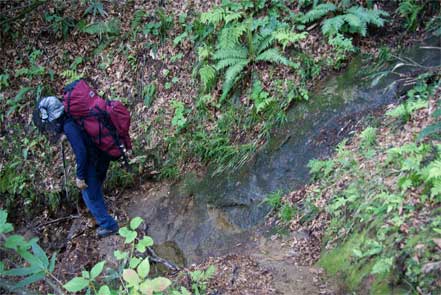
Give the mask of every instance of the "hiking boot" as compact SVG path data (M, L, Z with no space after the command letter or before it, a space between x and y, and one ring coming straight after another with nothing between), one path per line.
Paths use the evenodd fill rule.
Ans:
M118 228L112 229L110 229L99 227L96 231L98 238L103 238L117 233L118 232Z

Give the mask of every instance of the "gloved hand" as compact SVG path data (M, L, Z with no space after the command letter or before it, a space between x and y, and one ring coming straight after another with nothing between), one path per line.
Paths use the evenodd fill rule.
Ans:
M76 185L80 190L84 190L87 189L88 185L86 184L85 180L84 180L77 178L76 179Z

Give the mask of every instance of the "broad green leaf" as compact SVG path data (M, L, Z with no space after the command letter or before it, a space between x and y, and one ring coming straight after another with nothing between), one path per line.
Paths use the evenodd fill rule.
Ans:
M99 276L103 270L104 264L105 266L105 261L102 261L98 263L91 269L90 274L90 276L91 280L92 280Z
M82 277L89 280L90 278L90 273L87 271L82 271Z
M153 289L153 291L157 292L161 292L165 290L171 285L171 281L168 279L163 277L159 277L152 280L151 281L151 285Z
M127 259L126 258L128 257L128 253L127 252L119 251L121 250L116 250L115 252L114 250L114 255L117 260Z
M88 286L90 282L82 277L75 277L67 283L62 286L68 291L71 292L77 292L82 290Z
M54 253L51 258L49 266L49 271L51 274L54 270L56 261L56 257L57 253Z
M150 265L148 257L146 257L138 266L137 271L139 275L142 279L145 279L149 273L150 271Z
M45 269L46 267L46 270L49 266L49 260L46 254L42 248L35 242L33 242L32 245L32 249L35 254L37 257L41 262Z
M13 228L12 224L8 223L7 222L7 218L8 214L5 210L1 210L0 208L0 233L7 233L13 231Z
M33 266L35 266L43 270L45 268L42 263L36 256L32 254L28 251L23 249L18 249L17 252L20 256Z
M19 246L26 244L26 242L23 236L19 235L11 235L6 239L4 243L4 247L11 249L17 250Z
M21 289L26 286L32 283L36 282L45 278L45 274L44 272L41 272L34 274L22 280L14 286L14 289Z
M125 238L125 244L133 242L136 238L137 236L137 232L131 230L126 227L122 227L124 228L120 228L119 233L121 236Z
M130 228L133 230L137 229L143 221L144 220L140 217L134 217L130 222Z
M2 272L2 275L7 276L25 276L40 272L41 270L39 267L34 265L34 266L29 267L19 268L10 269L6 271Z
M111 292L108 286L106 285L102 286L101 286L98 292L98 295L111 295Z
M134 257L130 259L129 266L131 269L135 269L141 261L142 260L136 257Z
M142 294L148 295L152 295L153 294L153 290L150 279L141 284L139 289Z
M123 279L131 286L138 286L140 281L140 279L138 275L135 270L131 269L124 269L123 274Z
M136 248L139 252L144 253L147 247L149 247L153 246L154 243L152 238L148 236L144 236L142 240L140 240L136 246Z

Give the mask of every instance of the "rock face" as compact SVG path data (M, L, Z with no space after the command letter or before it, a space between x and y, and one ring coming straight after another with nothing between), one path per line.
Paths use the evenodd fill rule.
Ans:
M152 236L157 244L172 241L185 255L186 263L198 262L209 256L215 256L230 253L242 253L249 242L252 234L263 221L270 209L262 202L268 194L279 189L292 190L307 182L309 178L307 164L309 160L328 155L332 147L352 130L363 116L397 99L403 90L403 79L397 74L388 74L373 87L371 79L366 79L362 76L370 67L362 64L361 60L355 60L345 72L333 76L316 87L316 90L308 102L294 106L289 114L289 122L279 130L275 130L268 144L259 151L252 160L239 170L215 176L208 176L191 184L186 181L178 184L165 186L132 196L129 211L132 216L142 216L149 226L148 234ZM440 38L434 38L403 53L406 57L425 66L437 66L441 64L440 50L432 47L440 47ZM400 66L395 71L414 75L418 74L418 67ZM393 68L398 62L390 65L389 69Z

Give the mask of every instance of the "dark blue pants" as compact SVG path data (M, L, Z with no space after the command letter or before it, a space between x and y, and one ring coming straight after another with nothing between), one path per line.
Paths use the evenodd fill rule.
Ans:
M113 217L109 215L104 201L104 197L102 189L102 186L105 179L109 164L109 160L101 156L96 162L90 160L87 165L87 174L85 180L88 186L88 188L82 191L82 196L84 201L90 212L94 217L97 223L100 227L108 229L113 230L118 228L118 224Z

